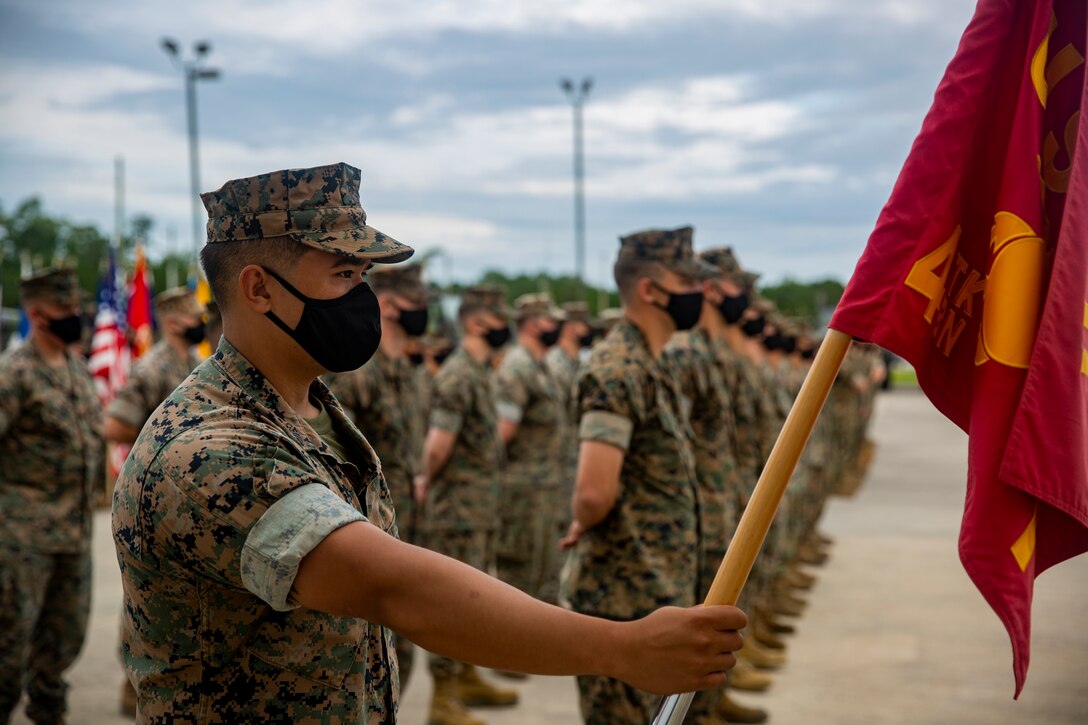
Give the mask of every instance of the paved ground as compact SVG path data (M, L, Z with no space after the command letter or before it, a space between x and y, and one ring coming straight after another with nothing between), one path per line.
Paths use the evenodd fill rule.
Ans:
M890 393L881 399L872 435L880 446L867 483L854 499L833 501L822 528L836 540L831 561L818 571L820 578L790 649L790 661L768 693L744 698L769 709L775 725L1020 724L1088 723L1088 556L1059 566L1037 581L1034 611L1034 649L1027 687L1019 702L1012 701L1011 655L1004 630L965 576L955 552L965 473L966 439L917 393ZM108 518L102 513L96 533L96 591L93 620L86 651L72 671L72 724L106 725L126 722L116 715L116 695L121 676L115 653L120 600L119 580L108 535ZM569 723L578 722L573 681L566 678L534 678L521 688L524 702L518 709L487 715L493 725ZM401 722L423 724L430 683L418 671L403 701ZM26 725L20 714L13 722Z

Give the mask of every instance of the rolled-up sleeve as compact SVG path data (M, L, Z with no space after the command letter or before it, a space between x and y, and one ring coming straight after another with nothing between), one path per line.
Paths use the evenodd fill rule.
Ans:
M241 556L241 579L247 589L277 611L286 611L299 606L290 601L290 595L300 562L332 532L349 523L366 520L364 515L323 485L315 483L305 485L291 491L271 505L248 532Z

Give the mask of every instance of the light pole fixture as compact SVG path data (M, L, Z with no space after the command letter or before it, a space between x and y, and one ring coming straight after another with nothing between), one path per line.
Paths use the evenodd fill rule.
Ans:
M575 298L584 302L585 240L584 157L583 124L583 107L594 82L591 77L585 77L578 86L569 78L561 79L560 86L572 106L573 116L573 145L575 253Z
M189 59L183 59L178 42L170 38L163 38L160 45L170 58L175 67L183 72L185 85L189 146L192 214L193 252L194 264L202 242L201 205L199 197L200 190L196 94L196 82L202 80L214 80L220 77L220 70L206 66L202 63L211 50L209 41L198 41L193 44L193 56Z

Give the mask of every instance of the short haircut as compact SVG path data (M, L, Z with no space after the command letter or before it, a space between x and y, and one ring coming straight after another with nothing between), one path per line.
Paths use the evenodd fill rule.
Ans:
M301 244L288 237L274 237L266 239L205 244L200 253L201 264L213 294L221 309L226 310L231 304L237 288L237 279L242 269L251 264L261 265L281 275L297 263L306 252L312 248Z
M658 279L664 269L660 263L654 260L621 258L616 261L613 270L614 277L621 300L628 301L638 280L644 278Z

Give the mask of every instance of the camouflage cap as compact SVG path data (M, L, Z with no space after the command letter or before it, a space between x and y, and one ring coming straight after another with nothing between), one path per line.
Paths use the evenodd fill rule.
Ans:
M770 300L764 297L758 295L751 300L751 307L756 311L766 316L768 316L776 313L777 309L774 303ZM770 322L769 317L767 322Z
M624 318L623 310L619 308L608 308L601 311L599 317L599 325L603 332L606 334L620 321Z
M20 288L21 296L24 301L46 302L64 305L77 304L81 302L83 296L78 284L77 276L73 269L64 267L50 267L33 273L20 280Z
M756 283L760 278L760 274L748 271L742 271L741 276L742 284L749 293L754 292Z
M592 324L593 320L589 307L585 302L573 301L562 304L561 308L567 321L580 322L588 324Z
M422 266L418 264L407 264L386 266L372 269L368 274L369 283L375 292L391 292L418 304L425 304L428 300L428 290L422 279Z
M704 250L698 254L699 258L716 268L718 276L728 278L739 284L744 284L744 271L741 267L731 247L718 247Z
M175 314L201 316L205 310L198 300L195 291L187 287L179 287L163 291L154 298L154 309L156 315Z
M716 270L695 256L692 246L693 227L686 226L671 230L655 229L636 232L620 238L620 247L618 259L642 260L656 262L675 272L698 279L707 279L718 275Z
M564 320L564 313L555 303L550 294L543 293L520 295L514 302L516 320L521 321L536 316L546 317L557 320Z
M462 292L460 305L462 309L469 308L483 308L501 317L508 318L512 316L506 301L507 294L503 286L483 284L470 287Z
M228 181L217 191L200 194L208 213L207 244L269 239L285 237L324 252L380 263L396 263L408 259L415 250L366 225L366 214L360 204L359 187L361 173L359 169L342 162L313 168L281 170L255 176Z

